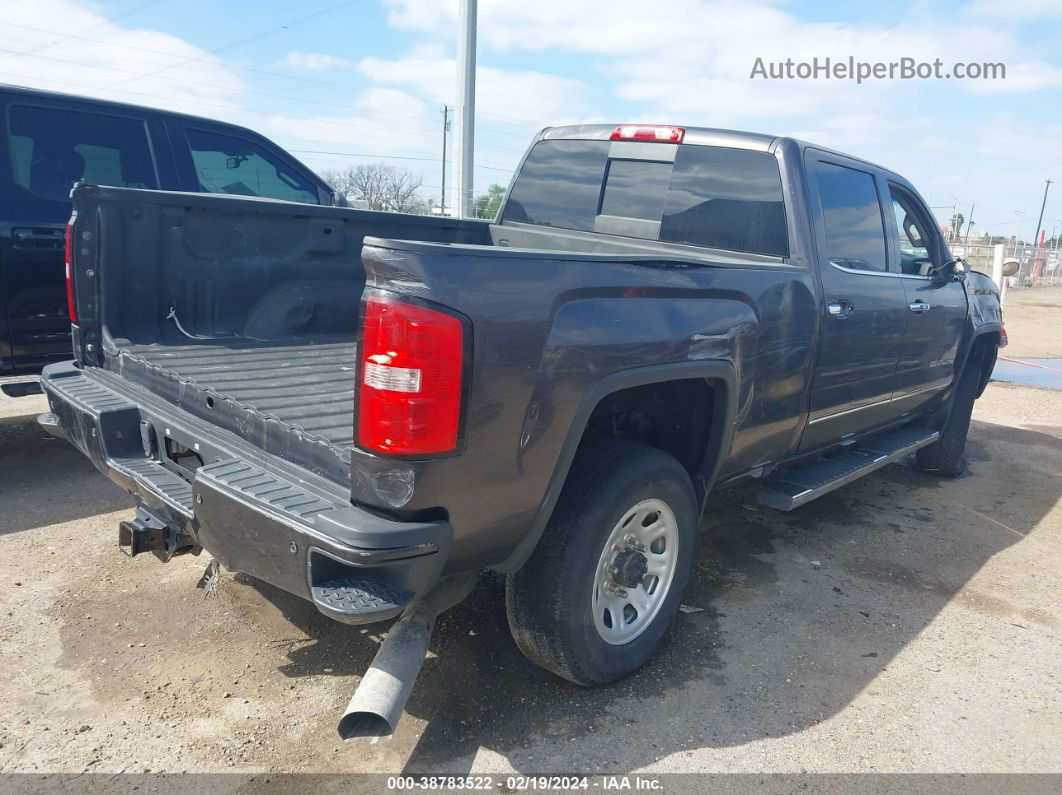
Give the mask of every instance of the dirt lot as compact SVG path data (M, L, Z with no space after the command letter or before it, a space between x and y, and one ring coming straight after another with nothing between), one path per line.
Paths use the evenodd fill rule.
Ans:
M1011 357L1062 358L1062 291L1062 287L1020 289L1008 291L1005 298L1004 317L1010 343L1004 354Z
M185 557L164 565L147 555L129 561L115 547L116 523L130 513L131 500L64 442L47 439L33 424L40 398L0 401L0 652L2 656L0 758L1 771L388 771L423 772L831 771L1062 771L1062 392L993 384L977 406L970 442L970 473L947 482L898 464L787 515L757 508L749 491L715 496L705 517L695 579L685 601L702 611L681 615L664 650L647 668L617 685L593 691L579 689L538 670L520 655L508 636L498 580L486 578L470 600L441 618L428 661L394 742L341 747L334 724L379 642L379 633L334 624L292 597L240 576L225 575L218 599L195 587L208 559Z
M685 602L701 610L680 616L665 649L646 669L610 688L584 691L531 666L510 640L498 578L484 578L473 597L441 618L429 659L393 743L340 746L334 724L379 643L379 631L332 624L307 604L241 575L226 574L215 600L196 586L209 560L184 556L162 566L152 555L128 559L115 548L117 521L131 514L132 501L69 446L38 431L33 417L46 406L42 398L0 399L0 651L2 655L0 772L198 771L467 773L515 772L1062 772L1062 392L994 383L977 405L970 443L971 471L958 481L942 481L897 464L786 516L758 508L750 490L715 496L705 515L696 575ZM1062 289L1011 292L1006 310L1012 357L1062 357Z

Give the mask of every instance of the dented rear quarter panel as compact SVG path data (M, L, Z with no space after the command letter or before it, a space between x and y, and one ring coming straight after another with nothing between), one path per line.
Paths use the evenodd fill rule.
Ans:
M471 375L461 453L426 461L397 461L354 450L351 491L356 502L410 512L445 505L455 530L451 558L461 568L505 565L553 495L549 486L564 481L572 439L581 436L587 401L599 398L595 386L616 375L681 364L683 377L711 377L731 393L720 479L777 458L795 447L801 428L819 316L816 289L810 271L790 265L747 265L546 253L478 246L440 245L366 238L363 256L368 286L436 302L466 315L473 330ZM405 503L387 505L396 483Z

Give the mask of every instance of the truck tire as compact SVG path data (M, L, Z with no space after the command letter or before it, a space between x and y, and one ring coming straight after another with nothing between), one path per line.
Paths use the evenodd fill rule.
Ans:
M969 360L964 368L957 385L950 413L941 431L938 441L917 451L915 458L915 465L918 470L951 478L961 476L966 468L965 447L974 404L980 384L982 372L979 360Z
M527 657L544 668L579 685L590 686L614 681L636 670L650 658L674 618L693 567L699 509L690 477L677 459L653 447L624 440L608 439L587 444L576 456L556 508L534 552L522 568L506 577L507 619L516 644Z

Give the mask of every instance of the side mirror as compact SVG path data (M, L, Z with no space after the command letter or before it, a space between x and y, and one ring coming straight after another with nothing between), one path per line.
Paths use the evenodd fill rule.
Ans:
M959 256L946 262L934 272L934 281L940 282L953 281L959 282L964 281L967 271L967 265L965 260Z
M1003 264L1002 273L1003 277L1009 277L1015 275L1020 269L1020 261L1012 258L1004 260Z

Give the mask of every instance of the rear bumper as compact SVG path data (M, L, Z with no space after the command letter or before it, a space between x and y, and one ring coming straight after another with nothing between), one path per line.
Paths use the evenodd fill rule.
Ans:
M71 362L48 366L40 378L52 410L39 419L48 432L65 437L93 461L98 469L137 498L139 516L166 525L164 556L205 548L228 569L244 572L311 601L325 614L347 623L360 624L391 619L437 582L447 558L452 531L448 522L396 522L351 505L348 494L334 484L262 452L232 434L215 429L151 395L138 393L108 372L78 369ZM191 473L175 466L166 455L167 440L197 452L204 462Z

